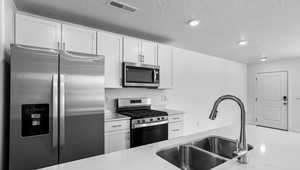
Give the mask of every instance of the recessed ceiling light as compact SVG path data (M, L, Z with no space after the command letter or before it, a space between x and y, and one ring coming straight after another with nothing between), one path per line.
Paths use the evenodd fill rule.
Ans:
M263 57L259 60L263 62L267 61L268 58L267 57Z
M192 19L192 20L187 21L187 24L192 27L195 27L199 25L200 24L200 20L196 19Z
M248 44L248 41L246 40L241 40L236 43L240 46L244 46Z

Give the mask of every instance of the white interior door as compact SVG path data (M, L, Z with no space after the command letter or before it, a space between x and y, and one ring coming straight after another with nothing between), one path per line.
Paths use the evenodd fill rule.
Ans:
M275 72L271 73L261 73L257 74L256 81L257 85L256 92L257 97L256 102L256 120L258 125L275 128L287 130L288 110L288 103L287 76L287 72Z

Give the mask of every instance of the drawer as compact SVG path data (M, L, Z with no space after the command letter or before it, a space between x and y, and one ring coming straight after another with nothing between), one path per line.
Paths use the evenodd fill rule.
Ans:
M184 126L183 122L176 122L174 123L169 123L169 128L168 133L169 131L169 139L175 138L183 135L183 130Z
M170 123L175 122L183 121L183 116L185 115L181 114L174 114L176 115L172 115L168 116L168 117Z
M105 133L105 153L109 153L112 152L126 149L130 148L130 131L128 130L120 130L122 131L109 132Z
M105 122L105 132L115 131L120 130L129 130L130 126L130 120L121 120L119 121L111 121Z

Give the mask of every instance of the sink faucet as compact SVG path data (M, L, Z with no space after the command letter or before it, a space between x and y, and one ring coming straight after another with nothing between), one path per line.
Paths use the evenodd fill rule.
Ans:
M247 162L247 156L246 156L248 149L246 141L245 121L245 116L246 118L245 112L245 108L243 103L240 99L235 96L231 95L223 95L216 100L213 106L213 108L209 117L209 119L213 120L216 118L217 114L217 109L219 105L222 101L227 100L227 99L235 101L239 106L241 111L241 118L240 135L236 154L238 155L238 161L243 164L246 164Z

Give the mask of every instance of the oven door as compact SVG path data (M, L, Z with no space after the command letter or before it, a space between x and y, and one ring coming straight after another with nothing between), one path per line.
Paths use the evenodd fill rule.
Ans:
M165 123L165 124L150 126L146 127L142 127L131 129L131 133L130 142L131 148L143 145L161 141L166 140L168 140L168 123Z
M123 87L142 87L157 88L159 85L159 66L151 65L141 65L133 63L124 62L123 65Z

